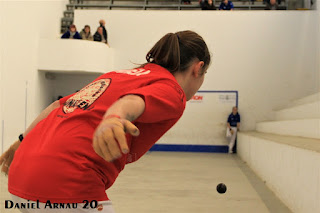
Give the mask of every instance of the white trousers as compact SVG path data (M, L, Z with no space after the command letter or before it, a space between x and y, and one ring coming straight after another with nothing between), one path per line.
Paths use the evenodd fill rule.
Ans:
M114 209L113 209L111 201L98 201L98 205L97 208L91 208L90 206L90 202L86 209L83 207L87 204L82 203L78 203L76 208L53 208L54 207L52 204L52 208L47 207L45 207L46 203L39 203L39 208L37 208L37 203L33 201L29 201L25 199L12 195L12 201L14 204L18 204L20 206L19 204L24 203L29 203L29 208L20 208L19 210L23 213L33 213L35 212L40 213L44 212L57 213L95 213L115 213ZM32 203L34 203L33 207L32 208ZM72 204L69 205L72 207Z
M232 153L232 150L235 144L236 137L237 133L237 127L231 127L231 128L233 132L233 133L230 138L229 143L229 153Z

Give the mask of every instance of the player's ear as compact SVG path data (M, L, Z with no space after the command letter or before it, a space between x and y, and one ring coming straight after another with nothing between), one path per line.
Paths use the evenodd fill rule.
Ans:
M203 72L204 62L202 61L196 61L195 63L194 61L193 68L193 74L195 78L196 76L196 78L200 76L202 76L204 71Z

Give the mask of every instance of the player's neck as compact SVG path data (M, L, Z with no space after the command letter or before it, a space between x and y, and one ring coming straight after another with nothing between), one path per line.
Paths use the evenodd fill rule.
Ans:
M178 83L186 94L187 90L187 83L188 83L186 75L183 73L178 72L174 74L174 76L176 79Z

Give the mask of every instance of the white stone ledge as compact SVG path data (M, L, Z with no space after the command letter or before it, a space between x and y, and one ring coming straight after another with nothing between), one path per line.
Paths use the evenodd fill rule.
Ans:
M297 120L293 120L273 121L263 122L257 123L256 128L257 131L260 132L276 134L282 135L297 136L303 137L320 139L320 119L301 119Z
M44 71L62 73L104 73L113 70L113 50L103 43L83 40L71 39L57 39L53 40L45 39L39 39L39 48L38 55L39 53L38 70L40 71Z
M255 172L259 176L264 180L266 184L293 212L310 213L320 212L320 140L314 139L274 135L270 134L254 132L239 132L238 137L238 154Z
M286 120L303 119L307 119L320 118L320 100L313 102L295 106L289 107L285 109L279 110L275 112L275 119L278 120Z

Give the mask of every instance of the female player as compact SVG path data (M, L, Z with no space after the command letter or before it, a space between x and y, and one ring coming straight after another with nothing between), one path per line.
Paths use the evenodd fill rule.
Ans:
M76 93L63 98L53 103L43 111L19 138L1 157L2 171L9 174L9 191L13 196L14 202L23 203L34 201L37 207L60 212L65 208L70 213L73 204L79 204L74 212L89 211L95 211L98 203L98 210L109 213L114 212L105 191L112 185L125 164L138 160L143 154L147 152L158 139L176 123L183 113L186 101L191 99L203 83L206 71L210 63L210 56L206 43L197 33L189 31L165 34L146 55L147 63L136 69L115 71L104 74ZM25 212L32 212L34 208L29 208ZM90 209L78 209L85 207Z

